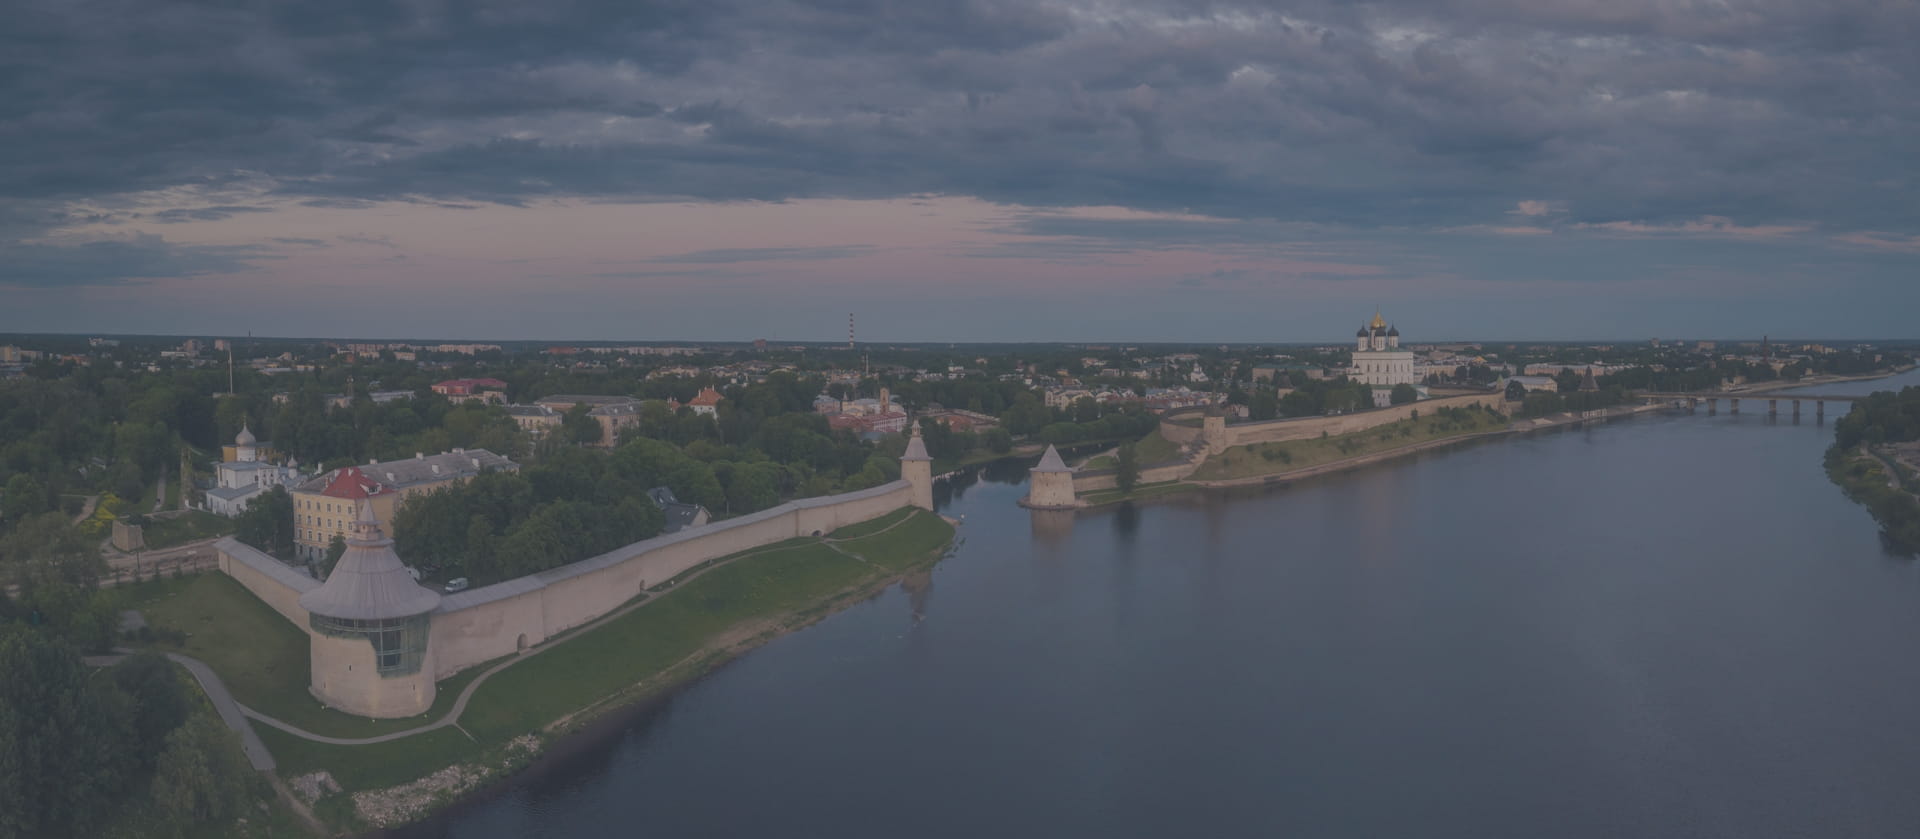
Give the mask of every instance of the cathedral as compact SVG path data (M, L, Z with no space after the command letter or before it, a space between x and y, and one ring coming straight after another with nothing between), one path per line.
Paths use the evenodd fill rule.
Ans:
M1413 352L1401 348L1399 331L1385 322L1377 310L1371 322L1361 327L1357 333L1357 341L1350 368L1350 377L1356 381L1372 386L1375 407L1384 407L1390 404L1392 390L1395 385L1406 384L1419 387L1414 372Z

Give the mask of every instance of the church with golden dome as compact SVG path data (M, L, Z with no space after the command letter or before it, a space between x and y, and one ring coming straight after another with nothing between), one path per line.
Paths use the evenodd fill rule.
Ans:
M1390 404L1392 388L1398 384L1418 385L1414 371L1414 359L1412 351L1401 348L1398 327L1389 325L1377 310L1372 320L1359 329L1349 375L1353 380L1372 386L1375 407L1384 407Z

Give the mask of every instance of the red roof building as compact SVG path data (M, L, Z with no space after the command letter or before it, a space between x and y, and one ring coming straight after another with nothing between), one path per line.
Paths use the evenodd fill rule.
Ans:
M712 415L716 412L717 406L723 397L712 386L705 388L691 400L687 403L696 413Z
M367 476L357 467L345 467L328 474L326 486L320 491L321 495L333 498L356 500L368 498L395 491Z
M484 391L493 390L504 391L508 386L506 382L492 378L470 378L442 381L431 386L433 392L450 396L468 396Z

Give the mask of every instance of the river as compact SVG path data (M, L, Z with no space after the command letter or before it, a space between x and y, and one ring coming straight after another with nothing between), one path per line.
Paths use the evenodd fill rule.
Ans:
M1920 833L1920 568L1884 552L1871 519L1824 478L1820 458L1841 405L1829 404L1828 424L1764 417L1764 399L1740 413L1656 415L1474 444L1273 490L1206 495L1072 514L1030 512L1015 506L1025 472L1003 466L942 494L945 513L965 517L959 550L930 574L746 656L487 798L397 835L420 837L778 836L1909 837ZM1825 393L1860 393L1920 381L1910 372L1894 379L1826 386Z

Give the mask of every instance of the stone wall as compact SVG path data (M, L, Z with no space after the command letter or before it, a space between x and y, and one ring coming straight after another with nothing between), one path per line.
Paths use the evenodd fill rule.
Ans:
M1505 412L1504 395L1499 393L1474 393L1429 399L1407 404L1334 416L1295 418L1233 424L1225 427L1226 442L1222 448L1258 443L1282 441L1347 434L1410 418L1414 410L1429 415L1441 408L1459 408L1477 404L1498 412ZM1163 436L1169 424L1163 424Z
M1194 472L1205 459L1197 454L1191 459L1183 459L1146 466L1141 469L1138 484L1157 483L1181 479ZM1077 472L1073 474L1073 488L1076 494L1118 488L1117 470L1105 469L1101 470Z
M862 491L795 501L761 512L643 540L585 560L535 574L443 597L432 618L425 672L440 680L472 665L515 653L609 613L646 590L714 558L799 537L825 533L878 517L912 504L914 485L904 480ZM298 597L321 583L291 567L230 538L216 543L220 569L311 637L308 613L298 605ZM387 679L372 687L354 712L369 713L376 708L407 707L424 695L429 705L433 693L403 679ZM372 664L371 646L360 640L344 646L325 636L314 636L314 659L349 656L355 668Z
M437 678L445 678L469 666L516 652L607 614L645 591L711 559L804 536L812 536L885 515L912 503L912 483L898 481L864 491L791 502L765 511L649 539L586 560L490 586L446 596L433 616L432 640Z
M219 540L214 544L220 570L303 631L308 631L309 613L297 603L301 594L319 587L321 583L302 572L230 537Z

